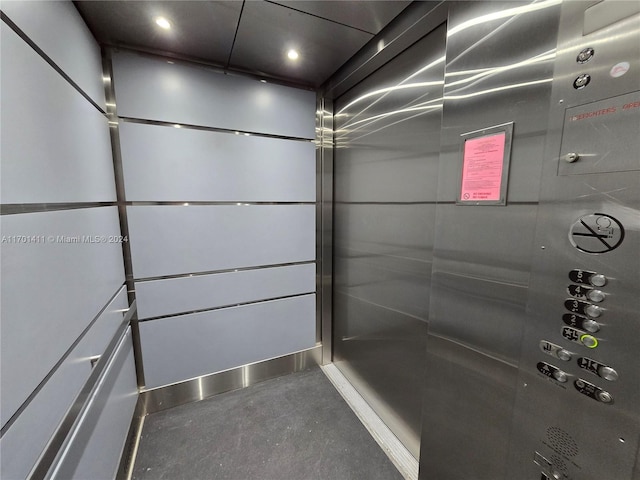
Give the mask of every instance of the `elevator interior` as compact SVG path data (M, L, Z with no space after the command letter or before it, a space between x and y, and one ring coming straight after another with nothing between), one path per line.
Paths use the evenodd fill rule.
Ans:
M419 479L640 480L640 288L640 8L637 1L531 1L319 2L309 1L144 2L2 2L2 409L1 478L126 478L144 415L316 365L332 365L419 464ZM171 23L168 34L152 23L161 14ZM298 62L283 55L297 48Z

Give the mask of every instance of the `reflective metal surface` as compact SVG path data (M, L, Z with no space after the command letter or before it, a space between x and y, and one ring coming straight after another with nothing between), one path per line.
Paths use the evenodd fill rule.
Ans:
M640 250L640 157L637 150L640 127L640 17L636 2L583 2L563 2L554 72L549 127L544 154L540 203L533 247L531 278L520 361L517 396L506 478L539 478L543 475L570 480L639 479L638 459L640 435L640 364L637 359L640 346L640 277L638 257ZM555 344L574 354L568 361L558 360L539 347L542 341ZM590 74L591 82L582 89L574 89L573 82L580 74ZM566 384L545 373L560 367L568 376ZM593 54L587 62L580 62L580 53L591 48ZM573 151L579 155L575 162L567 163L564 157ZM540 361L551 366L539 370Z
M304 370L321 362L321 347L317 346L310 349L281 357L245 365L222 372L190 379L186 381L154 389L145 390L141 393L147 413L152 413L195 401L198 401L217 394L236 389L246 387L267 379L286 374Z
M443 81L445 28L441 26L343 96L335 101L334 224L334 362L367 401L417 459L419 451L421 399L429 295Z
M318 171L317 190L318 200L316 212L317 234L316 240L317 264L317 287L319 323L320 328L318 341L322 341L322 365L332 362L333 356L333 241L334 153L333 104L331 100L319 96L317 104L317 159Z
M558 2L460 2L450 6L448 26L442 133L441 137L432 285L429 313L420 472L420 479L524 479L529 477L505 475L518 370L519 346L523 327L531 258L531 241L536 220L537 204L559 14ZM454 203L460 192L461 149L462 133L514 122L506 206L458 205Z

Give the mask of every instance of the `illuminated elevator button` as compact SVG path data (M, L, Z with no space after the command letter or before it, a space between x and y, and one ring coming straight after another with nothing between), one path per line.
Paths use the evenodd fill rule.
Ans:
M598 372L599 376L609 381L615 381L618 379L618 375L616 371L612 368L608 366L601 365L598 369Z
M586 294L587 297L592 301L596 302L600 302L604 300L605 298L605 293L600 290L596 289L592 289L594 290L589 290Z
M582 322L582 328L587 331L591 333L595 333L599 331L600 329L600 325L595 321L591 319L587 319Z
M596 305L587 305L585 309L585 313L589 316L593 318L597 318L601 316L602 314L602 308Z
M597 347L598 345L598 340L594 337L591 335L585 334L581 336L580 337L580 342L587 347L592 349Z
M607 279L604 275L600 274L594 274L589 279L591 284L598 287L601 287L607 284Z

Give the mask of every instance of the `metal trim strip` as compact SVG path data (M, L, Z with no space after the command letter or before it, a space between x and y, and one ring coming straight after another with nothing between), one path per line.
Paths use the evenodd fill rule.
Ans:
M287 202L247 201L188 201L131 201L123 202L124 205L129 206L223 206L232 205L241 206L264 205L279 205L283 206L298 205L316 205L316 202Z
M117 117L122 121L126 123L134 123L148 125L160 126L176 128L181 128L204 131L230 134L262 137L295 141L315 143L316 140L312 140L308 138L279 135L242 130L227 129L216 127L212 127L192 124L176 123L161 121L129 117Z
M129 324L136 312L136 305L134 301L108 346L79 393L52 436L29 474L29 479L46 479L53 466L60 464L66 453L65 449L69 446L72 440L72 433L77 429L90 406L100 386L103 382L121 345L125 340L128 332Z
M38 213L88 208L93 208L114 206L118 206L118 202L79 202L75 203L33 203L11 204L4 204L0 205L0 215L11 215L31 213Z
M135 463L147 412L146 406L142 396L138 394L137 402L122 452L119 465L115 477L116 480L131 480L133 473L133 468Z
M268 298L264 299L246 302L230 304L221 306L201 309L190 311L169 314L165 315L139 319L138 323L160 320L177 317L200 313L215 311L229 308L252 305L268 302L295 298L315 294L316 292L311 291L308 292L292 295Z
M153 413L185 404L203 400L212 396L229 391L250 386L265 380L292 373L298 372L320 364L322 345L316 345L315 347L284 356L245 365L228 370L198 377L177 383L142 391L141 395L146 406L147 415Z
M0 18L10 28L36 52L46 62L58 73L93 106L102 114L106 114L106 112L75 82L32 40L2 11L0 11Z
M118 210L120 226L122 236L129 238L129 232L126 202L126 196L123 165L120 145L118 117L117 113L112 61L112 51L102 49L103 77L110 79L105 84L105 94L112 150L116 195L118 202ZM145 382L140 334L136 316L132 318L131 327L137 381L139 387L144 386ZM126 283L128 291L129 304L135 301L135 291L131 249L130 242L121 242L122 249Z
M319 199L317 213L319 228L317 239L317 244L319 248L318 264L319 284L317 291L319 295L320 309L320 336L322 343L322 364L325 365L332 362L333 356L333 250L334 240L333 236L334 186L334 148L333 101L319 96L318 103L319 128L317 132L319 140L318 160L319 164L319 186L318 191Z
M434 5L435 2L414 2L406 8L334 74L318 90L328 98L337 98L406 49L439 26L447 21L450 2L442 1Z
M151 277L136 278L133 280L137 283L160 280L181 278L219 274L256 270L290 266L313 264L318 262L315 260L309 260L311 261L294 262L278 264L261 265L257 266L243 267L232 269L228 269L208 271L194 272L161 276Z
M5 434L18 418L36 397L42 389L73 351L91 329L99 318L105 312L107 308L120 293L122 290L123 286L120 286L103 307L89 323L86 327L57 362L33 391L0 430L0 439Z

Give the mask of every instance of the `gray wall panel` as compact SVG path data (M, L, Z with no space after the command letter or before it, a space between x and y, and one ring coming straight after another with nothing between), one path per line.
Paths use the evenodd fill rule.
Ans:
M315 145L310 142L230 134L225 133L124 122L119 128L127 201L250 201L315 202Z
M315 292L315 264L306 264L206 275L200 275L135 283L136 295L139 318L145 318L231 305L253 301L311 292Z
M32 236L43 240L35 243L5 242L1 248L3 281L1 285L2 303L2 425L9 418L39 383L124 281L122 250L120 243L69 243L58 237L109 235L119 235L119 221L116 207L98 208L1 216L3 239L15 236Z
M199 66L140 55L127 52L114 54L113 61L118 112L120 116L205 126L311 139L315 138L315 92L308 91L261 82L241 76L226 74Z
M109 132L106 117L97 110L3 22L0 29L2 37L2 65L1 74L2 104L1 145L2 161L1 198L3 203L95 202L115 200L115 186ZM43 2L57 4L61 2Z
M315 346L315 294L267 302L146 322L142 322L140 326L147 387L155 387L235 367L249 363L288 354Z
M30 470L49 439L91 372L90 358L102 354L123 318L124 310L128 307L126 290L123 286L117 295L85 336L46 383L34 399L2 437L0 441L2 451L0 477L9 479L26 478Z
M139 206L127 207L131 240L134 276L139 278L244 267L315 260L315 205L220 205L215 206Z
M53 478L61 480L74 479L78 480L115 478L122 452L138 398L138 393L131 337L129 333L115 355L108 373L94 401L70 446L70 451Z
M100 47L72 3L68 1L24 1L2 0L1 10L32 40L99 106L104 110L105 106L104 87L102 76L102 67Z

